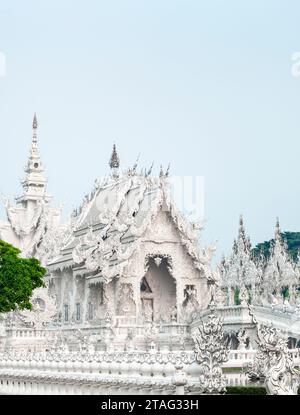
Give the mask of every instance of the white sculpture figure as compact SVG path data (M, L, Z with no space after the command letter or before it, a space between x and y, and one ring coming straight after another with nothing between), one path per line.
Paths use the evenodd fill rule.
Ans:
M248 305L249 299L249 295L248 290L244 287L243 287L240 294L239 299L240 297L240 305L246 307Z
M27 323L31 323L35 329L41 329L46 324L54 321L56 314L57 314L56 301L54 297L50 295L47 287L43 288L38 288L34 290L31 298L31 302L33 306L32 310L19 310L18 313L23 321Z
M144 316L145 322L152 322L153 318L153 309L152 300L144 299L143 303L144 309L143 308L144 313Z
M159 332L159 328L157 324L153 322L147 322L144 328L144 336L147 342L155 341L157 338Z
M120 286L118 294L118 313L119 315L128 316L135 316L135 312L136 306L134 300L132 285L124 283L120 285Z
M224 335L222 322L222 318L217 316L215 313L215 305L212 299L209 306L210 312L207 322L202 321L197 334L193 336L195 352L196 354L196 360L204 369L204 373L200 377L200 383L201 393L221 393L226 391L226 384L224 376L222 373L222 365L228 358L228 351L224 343Z
M196 298L197 294L196 290L194 285L187 285L185 291L184 290L185 298L183 304L183 315L184 319L188 322L192 321L195 316L195 312L199 309L199 304Z
M187 376L183 369L183 364L179 363L178 362L175 366L176 371L173 377L172 381L176 388L176 392L174 392L178 395L183 395L184 393L184 388L187 383Z
M170 316L171 322L176 323L177 321L177 308L178 307L175 306L171 307L170 314Z
M296 369L287 346L288 342L287 336L283 334L283 332L273 327L264 326L258 323L252 312L251 306L249 306L249 311L257 328L258 342L258 351L256 354L254 363L248 365L248 374L250 377L257 376L264 376L267 394L274 395L297 395L300 378L300 373L299 369Z
M129 329L127 333L125 348L126 351L133 351L134 349L134 338L136 334L134 330L133 329Z
M248 337L246 331L247 330L242 329L241 328L237 334L237 339L239 343L238 348L240 350L245 350L247 347Z

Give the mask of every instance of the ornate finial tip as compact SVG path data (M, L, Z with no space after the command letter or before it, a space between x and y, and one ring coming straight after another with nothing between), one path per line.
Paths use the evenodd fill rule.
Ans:
M119 168L120 164L120 160L118 155L117 152L116 148L116 144L114 142L113 147L113 149L111 157L109 163L110 168Z
M36 129L37 129L38 125L36 114L37 113L34 113L33 124L33 128Z
M244 215L240 214L239 223L242 227L243 225L243 216Z
M277 216L276 220L275 233L275 235L276 237L280 236L280 226L279 219Z
M160 177L162 178L164 175L163 169L162 165L160 165L160 169L159 176Z

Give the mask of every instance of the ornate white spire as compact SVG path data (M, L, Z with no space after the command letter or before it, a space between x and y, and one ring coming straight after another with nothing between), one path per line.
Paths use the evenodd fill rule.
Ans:
M30 257L34 256L42 261L44 265L51 256L55 254L63 239L63 233L58 235L60 227L59 224L61 212L61 208L57 209L48 206L51 198L46 192L46 187L47 181L44 175L44 170L41 160L38 147L37 132L38 124L36 114L34 114L32 126L33 130L30 150L28 160L25 168L26 176L21 182L24 190L22 195L16 199L16 204L7 204L6 209L9 227L6 225L6 230L5 240L17 247L22 251L22 256L26 257Z
M254 295L255 287L260 280L261 271L255 263L252 258L250 238L246 236L243 218L241 214L239 221L238 239L234 241L232 254L228 259L221 261L220 268L222 279L222 287L235 288L241 289L247 286L252 286L252 295Z
M37 117L36 118L36 113L34 113L33 124L33 129L36 130L38 126Z
M243 217L244 216L240 215L239 224L238 238L237 241L238 249L242 250L247 253L250 253L251 249L251 245L250 238L246 236L244 224Z
M244 216L240 215L239 222L239 237L241 237L245 238L245 231L244 226L243 217Z
M111 157L109 163L110 168L113 169L117 168L118 169L120 165L120 161L119 157L117 153L116 146L115 142L113 145L113 149Z
M281 242L282 241L281 234L280 226L279 222L279 218L277 216L276 220L275 231L275 240L277 240Z
M295 265L291 259L285 242L282 237L278 217L276 220L274 241L271 245L270 250L270 257L266 265L263 278L263 287L266 292L271 295L271 294L275 293L280 296L281 294L281 290L285 287L291 287L297 284L298 280Z
M28 172L27 170L30 170L31 166L30 164L30 160L31 157L40 159L38 146L37 135L38 122L37 121L36 112L34 115L32 126L33 131L32 134L32 141L30 153L30 158L29 157L27 168L25 168L25 171ZM39 159L40 166L41 168L41 163Z
M32 140L30 152L27 164L25 168L26 176L21 182L23 187L24 191L23 195L17 199L18 204L19 203L31 200L32 201L36 201L41 199L45 199L50 200L49 196L46 196L46 187L47 181L44 175L44 168L43 168L38 148L37 133L38 124L36 114L34 114L33 122L32 126L33 130L32 136Z
M114 142L113 147L113 149L109 163L109 165L112 171L112 175L116 180L119 176L119 173L120 161L116 148L116 144Z

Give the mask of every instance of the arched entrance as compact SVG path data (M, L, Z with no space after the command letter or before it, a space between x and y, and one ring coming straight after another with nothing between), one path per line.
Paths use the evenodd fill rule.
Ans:
M141 281L140 289L141 301L141 309L143 320L149 322L153 321L157 323L169 323L172 321L176 320L176 286L175 281L170 272L171 267L170 263L171 259L165 256L148 256L146 259L147 272Z

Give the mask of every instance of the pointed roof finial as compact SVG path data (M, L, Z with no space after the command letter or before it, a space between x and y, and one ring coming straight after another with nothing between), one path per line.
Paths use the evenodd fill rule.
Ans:
M237 241L238 245L246 252L248 250L250 250L251 244L249 236L247 239L244 224L243 215L240 215L239 222L238 240Z
M244 215L240 214L239 223L240 227L243 227L244 225L243 220L243 216Z
M275 231L275 237L277 238L281 236L280 233L281 233L279 219L277 216L276 220Z
M113 169L118 169L120 165L120 161L119 157L117 153L116 146L115 142L113 145L113 149L111 157L109 163L110 168Z
M140 156L140 154L138 154L136 161L132 169L133 172L136 172L136 168L137 169Z
M34 113L33 124L32 125L33 129L37 129L38 125L36 113Z
M239 220L239 237L243 237L241 238L245 239L245 232L244 225L243 216L241 213Z
M160 171L159 176L161 179L164 175L163 169L161 164L160 166Z
M170 168L170 162L166 171L165 176L168 177L169 176Z
M145 174L146 178L147 177L151 174L154 164L154 161L153 161L150 167L146 173Z
M32 126L33 130L32 137L32 146L31 151L34 152L38 152L37 134L38 123L36 113L34 113L33 121Z

